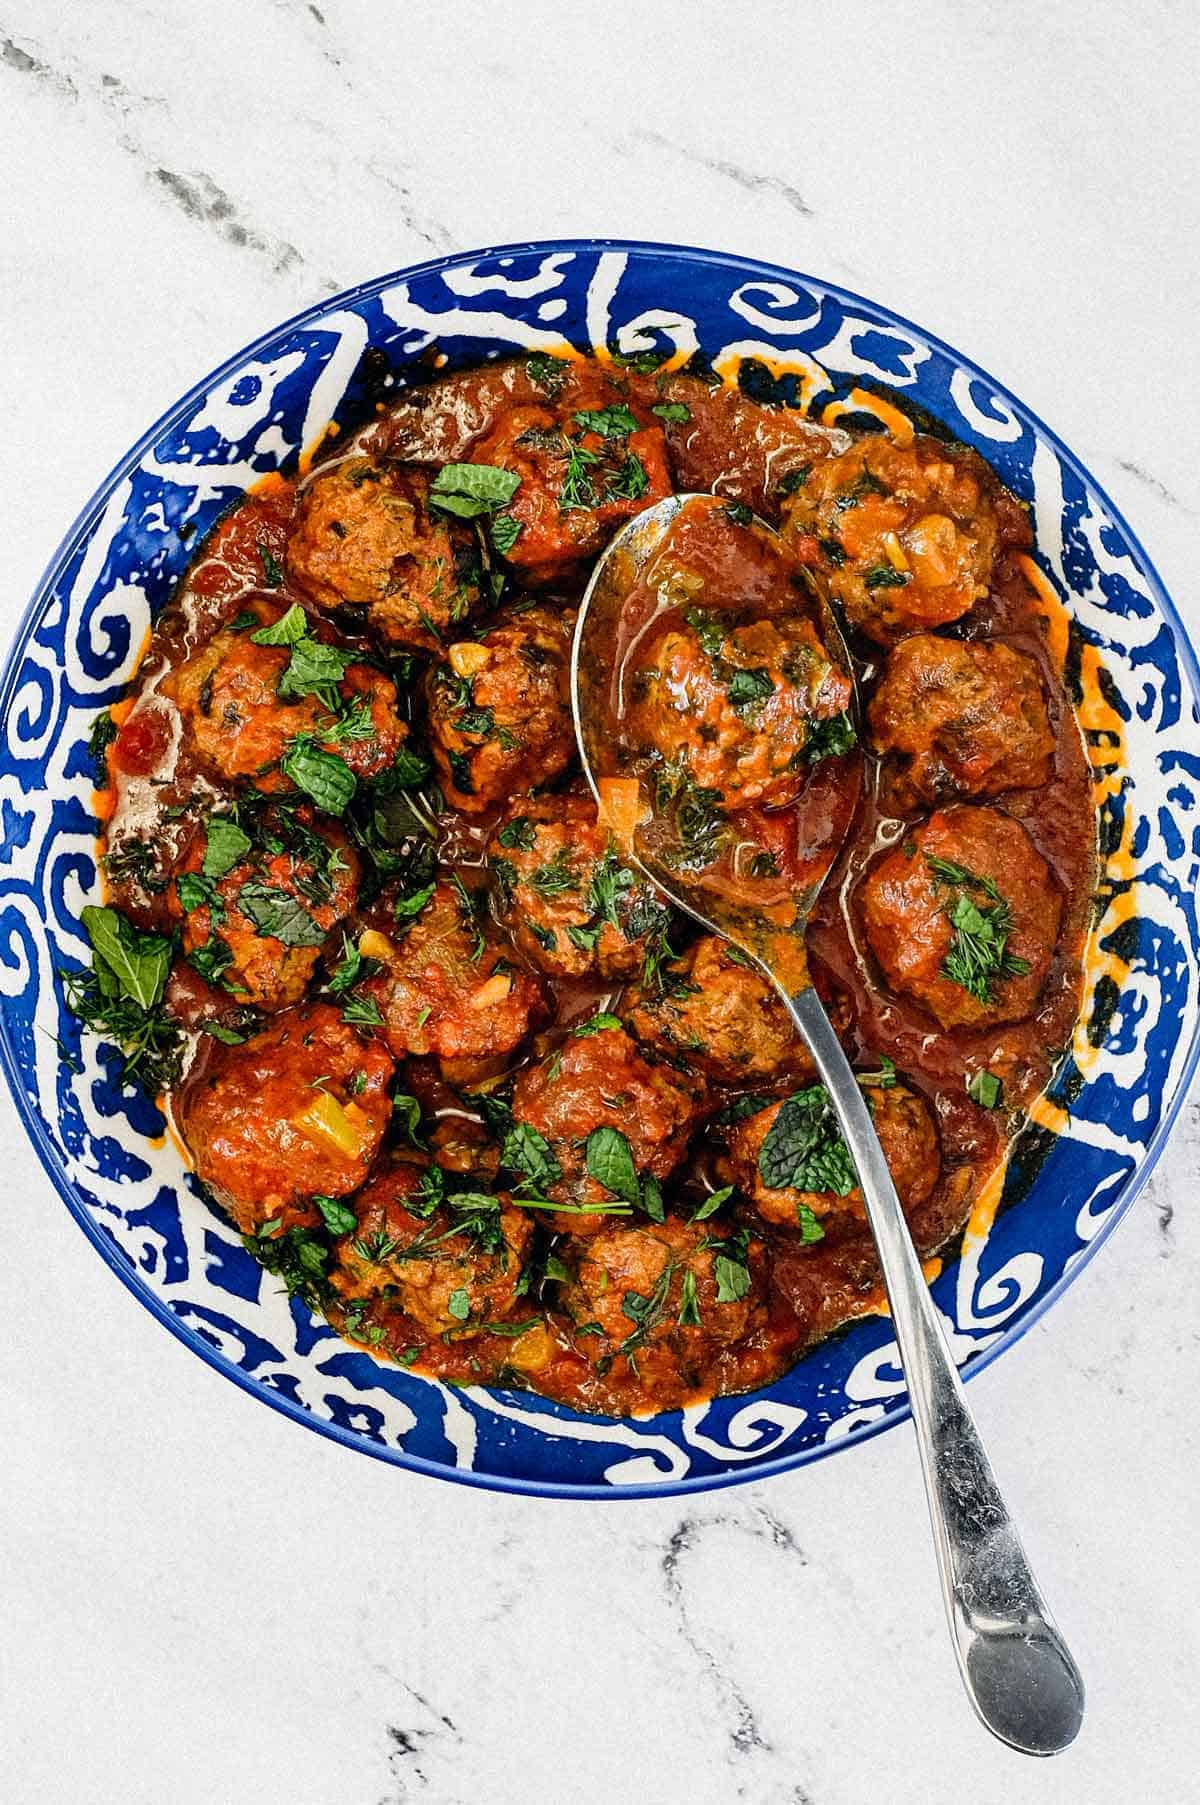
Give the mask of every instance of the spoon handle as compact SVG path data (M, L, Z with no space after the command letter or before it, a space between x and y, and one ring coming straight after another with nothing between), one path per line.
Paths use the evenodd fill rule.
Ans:
M1084 1693L1081 1676L1042 1598L967 1405L963 1388L911 1239L867 1103L814 988L785 999L827 1089L857 1171L880 1260L911 1402L945 1603L960 1670L971 1702L985 1726L1011 1747L1030 1754L1051 1754L1069 1745L1081 1725Z

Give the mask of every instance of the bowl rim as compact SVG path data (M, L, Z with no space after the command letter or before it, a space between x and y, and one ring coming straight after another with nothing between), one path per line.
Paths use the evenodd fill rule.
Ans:
M608 237L531 240L457 251L366 279L321 299L264 331L209 371L164 410L99 483L55 549L20 618L0 673L0 720L6 719L27 645L64 568L90 532L113 491L166 430L216 386L287 333L318 325L330 312L369 299L397 283L489 257L615 252L667 257L681 263L707 264L784 282L805 284L876 313L919 338L1018 408L1066 466L1096 496L1127 541L1171 634L1194 695L1200 697L1200 662L1185 625L1142 541L1093 474L1041 417L1004 384L948 342L885 305L830 280L756 258L680 244ZM354 1451L417 1474L479 1489L541 1498L622 1502L690 1494L764 1480L869 1440L911 1417L906 1391L877 1418L835 1438L724 1472L628 1485L579 1484L487 1473L446 1465L386 1443L376 1444L262 1384L184 1322L115 1247L69 1181L43 1121L28 1097L8 1027L6 1003L0 998L0 1060L20 1118L49 1179L71 1215L108 1266L146 1310L213 1369L288 1418ZM1009 1326L958 1370L964 1381L974 1378L1036 1325L1085 1268L1129 1212L1153 1170L1187 1098L1200 1061L1200 1024L1197 1020L1172 1099L1145 1147L1141 1163L1125 1182L1095 1235L1076 1252L1056 1281Z

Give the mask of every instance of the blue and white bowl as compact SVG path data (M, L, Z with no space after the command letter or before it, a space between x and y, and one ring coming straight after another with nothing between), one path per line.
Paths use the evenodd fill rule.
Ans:
M1069 612L1084 669L1098 678L1085 701L1095 764L1107 909L1092 939L1084 1012L1073 1048L1010 1161L999 1214L983 1215L933 1289L958 1360L970 1373L1001 1352L1051 1304L1127 1211L1161 1148L1197 1059L1200 671L1173 606L1132 532L1084 466L1015 396L946 345L872 302L789 270L715 253L621 242L559 241L458 255L380 278L322 302L236 355L173 406L115 468L67 535L29 607L0 685L4 731L0 765L0 1052L23 1119L55 1188L101 1255L147 1308L218 1370L295 1420L393 1464L469 1483L549 1495L626 1496L717 1486L803 1464L903 1418L907 1403L890 1324L868 1320L812 1352L770 1389L640 1421L593 1419L521 1392L450 1388L355 1352L280 1292L198 1193L150 1100L120 1077L120 1056L80 1031L63 1001L60 973L87 960L79 911L98 895L87 737L96 712L121 694L147 630L202 535L225 508L265 474L289 467L332 417L353 418L368 401L362 353L376 347L399 372L434 344L456 364L562 345L701 351L720 365L751 358L790 375L815 414L859 386L891 388L976 446L1034 512L1039 566Z

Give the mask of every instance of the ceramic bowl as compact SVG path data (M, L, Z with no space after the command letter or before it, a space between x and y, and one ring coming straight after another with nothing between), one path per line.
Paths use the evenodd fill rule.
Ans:
M117 465L66 536L28 610L2 678L0 775L0 1052L23 1119L54 1186L97 1250L145 1307L204 1359L270 1406L358 1451L443 1478L544 1495L627 1497L755 1479L846 1447L908 1414L890 1323L868 1319L816 1349L769 1389L639 1421L587 1418L523 1392L450 1388L354 1351L278 1290L198 1192L151 1101L121 1078L118 1054L80 1031L63 1003L60 972L86 961L79 910L98 895L87 737L95 713L120 695L149 627L206 528L264 474L289 467L332 418L359 418L377 397L383 355L398 377L433 345L455 365L561 345L705 353L722 371L743 365L818 416L870 407L882 389L976 447L1033 511L1041 575L1069 615L1068 665L1093 759L1104 871L1082 1014L1072 1047L1014 1149L999 1197L973 1215L961 1252L933 1284L956 1358L970 1374L998 1355L1052 1303L1117 1225L1159 1153L1197 1058L1197 850L1200 843L1200 671L1175 611L1132 531L1079 460L1007 389L938 339L880 306L816 278L723 254L642 243L542 242L453 256L377 279L326 300L245 348L174 404Z

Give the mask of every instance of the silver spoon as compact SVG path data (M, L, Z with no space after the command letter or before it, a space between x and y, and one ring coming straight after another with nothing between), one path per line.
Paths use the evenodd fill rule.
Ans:
M973 1707L986 1727L1011 1747L1027 1754L1049 1755L1070 1745L1081 1725L1085 1690L1080 1673L1042 1598L966 1402L867 1104L817 994L801 972L783 970L773 949L779 942L754 912L691 880L687 872L663 862L672 835L661 820L649 819L623 849L669 901L746 953L777 987L829 1094L858 1175L882 1271L911 1402L945 1604L960 1671ZM626 599L683 505L700 498L675 495L635 516L617 535L597 563L580 608L572 656L573 714L585 772L598 799L601 778L624 775L610 713L617 628ZM848 653L827 600L813 582L818 629L828 652L854 681ZM806 924L821 886L820 878L798 899L793 935Z

